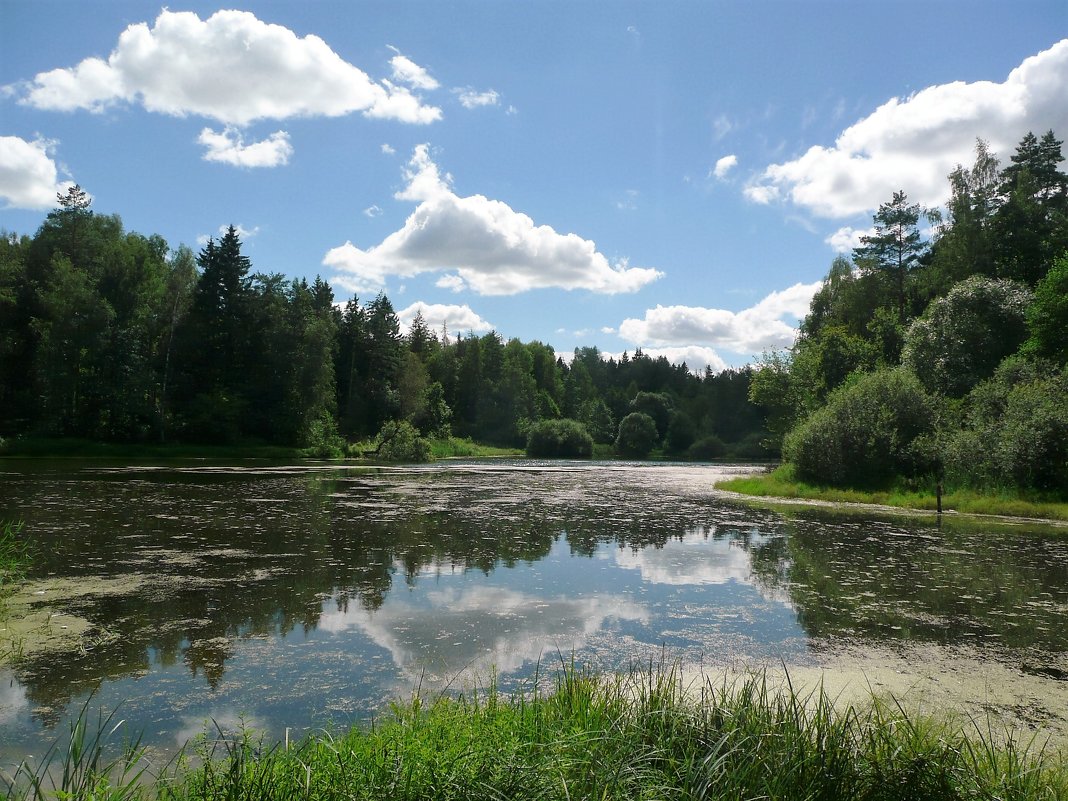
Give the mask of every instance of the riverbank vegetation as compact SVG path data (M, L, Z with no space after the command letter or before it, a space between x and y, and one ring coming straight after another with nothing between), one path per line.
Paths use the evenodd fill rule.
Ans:
M849 257L837 258L802 323L798 340L789 352L766 355L750 386L750 399L765 410L772 437L789 469L727 488L786 496L895 501L933 508L944 491L946 503L960 509L1062 516L1068 497L1068 175L1061 171L1061 143L1051 131L1040 137L1027 134L1005 168L980 140L972 168L958 167L950 176L952 194L945 213L919 207L899 191L874 214L873 227ZM933 226L933 239L923 239L922 222Z
M62 798L134 799L574 799L826 798L833 799L1056 799L1068 796L1068 768L1057 754L1046 752L1038 741L1023 743L981 724L960 724L907 712L891 700L876 700L864 707L841 708L820 688L802 692L759 675L689 686L678 670L655 668L614 676L595 676L572 667L562 671L549 692L519 691L504 697L495 688L398 704L372 726L316 734L298 743L263 743L251 732L207 737L148 782L144 752L135 746L116 759L105 759L106 742L85 725L86 711L71 727L69 742L47 762L24 766L8 781L11 798L26 799L57 791Z

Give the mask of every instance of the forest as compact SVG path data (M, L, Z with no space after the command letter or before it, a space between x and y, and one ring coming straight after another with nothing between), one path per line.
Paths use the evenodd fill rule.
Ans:
M1068 499L1068 178L1062 170L1062 143L1051 130L1040 137L1025 135L1004 167L983 141L977 141L973 166L958 166L949 176L951 194L945 210L923 209L899 191L874 214L873 227L849 258L837 257L802 323L798 339L788 353L766 354L751 383L750 399L765 411L774 447L778 447L792 479L840 487L884 487L895 482L919 482L997 492L1035 492Z
M590 456L594 448L612 451L623 420L631 416L638 429L620 444L622 453L645 457L654 447L680 457L765 457L763 414L747 400L753 368L695 375L686 368L636 352L608 360L595 348L580 348L566 364L547 343L506 340L495 330L483 335L433 330L418 315L404 333L388 296L336 301L329 283L255 272L234 227L196 253L184 245L171 249L162 238L124 231L120 217L94 213L86 191L72 186L33 236L3 235L0 244L0 438L72 438L115 443L204 443L240 446L267 444L295 447L315 456L354 454L354 443L369 443L376 456L399 459L426 458L425 440L457 436L519 449L531 440L536 454Z
M700 374L640 352L607 359L595 348L578 348L568 363L547 343L432 329L418 315L404 332L388 296L337 302L329 283L255 272L234 227L196 253L183 244L173 249L162 238L125 231L119 216L94 213L87 192L72 186L33 236L5 233L0 243L0 438L53 437L127 443L275 444L323 457L372 452L384 458L426 458L426 440L457 436L526 450L531 456L664 455L674 458L782 458L798 479L840 486L875 486L905 480L1068 494L1068 180L1062 169L1062 142L1051 132L1024 137L1005 165L979 139L973 165L953 170L946 209L924 209L899 191L874 214L873 227L850 256L836 257L791 350L765 354L758 365Z

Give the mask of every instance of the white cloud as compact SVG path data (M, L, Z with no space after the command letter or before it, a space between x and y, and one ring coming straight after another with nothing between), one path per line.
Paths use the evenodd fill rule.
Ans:
M861 237L873 235L875 232L874 228L862 229L858 229L848 226L839 229L825 239L825 242L831 246L837 253L847 253L851 252L862 245Z
M387 143L381 144L381 152L386 155L392 155L396 153L396 150L392 146Z
M713 122L713 131L716 140L722 140L734 127L732 121L724 114L720 114Z
M643 354L655 360L663 357L672 364L677 365L685 364L690 372L701 375L708 366L715 372L720 372L728 367L727 363L714 348L694 345L684 346L654 347L641 347ZM619 359L623 352L613 354L605 353L602 356Z
M67 188L73 184L69 181L59 182L57 166L49 154L56 142L39 139L30 142L14 136L0 136L0 197L4 202L4 208L47 209L57 205L57 194L65 193Z
M405 278L434 271L447 274L438 283L455 290L462 286L484 295L509 295L541 288L583 289L597 293L612 294L636 291L662 275L656 269L630 268L625 261L611 264L592 242L572 233L560 234L548 226L536 226L532 219L503 203L480 195L461 197L452 192L450 174L443 175L431 159L427 144L416 147L406 171L407 184L395 197L419 203L402 228L386 237L381 243L363 250L348 242L327 252L322 263L339 271L338 280L365 290L381 290L390 276Z
M394 48L390 47L397 54L390 61L393 71L393 78L409 85L415 89L426 90L430 91L439 88L439 82L431 76L427 70L412 61Z
M383 213L381 208L377 205L373 205L369 207L364 209L363 212L364 215L370 218L374 218L379 216Z
M499 93L494 90L489 90L480 92L467 88L468 89L457 90L460 102L465 108L470 109L487 106L494 106L499 104Z
M260 231L259 225L247 230L241 223L234 225L235 231L241 240L246 241L256 236ZM230 226L225 224L218 227L217 234L213 235L204 234L197 236L196 241L201 247L205 246L211 238L217 238L226 234Z
M682 306L658 307L646 311L644 319L625 319L618 328L621 337L642 347L644 352L652 353L646 346L699 346L724 349L738 353L756 354L768 349L780 349L791 345L796 337L796 322L806 314L812 297L823 283L817 282L810 284L797 284L784 290L772 293L753 306L738 312L722 309Z
M406 332L417 313L421 313L429 328L437 333L444 328L452 335L468 332L487 332L495 329L493 324L483 319L467 305L429 304L419 300L397 313L402 327Z
M738 164L737 155L731 154L718 159L712 172L713 176L719 180L724 180L729 172Z
M75 66L39 73L28 85L22 102L41 109L101 111L116 104L140 102L147 110L177 116L192 114L212 118L224 124L242 126L262 119L284 119L297 116L339 116L360 112L369 117L399 120L408 123L428 123L441 118L441 110L425 104L408 90L384 80L379 82L343 59L316 35L301 37L283 26L264 23L249 12L222 10L203 20L193 13L162 10L151 29L146 22L128 26L106 61L93 56Z
M612 335L616 334L617 330L613 327L609 326L605 326L600 329L601 333Z
M207 149L202 159L236 166L249 168L285 166L293 152L288 133L284 131L278 131L270 135L268 139L246 145L240 131L228 125L222 132L217 132L210 128L203 128L197 141Z
M1026 132L1062 131L1068 128L1068 104L1065 100L1065 88L1068 84L1068 38L1022 62L1003 82L956 82L928 87L904 99L893 98L842 132L832 147L813 146L797 159L768 166L754 184L746 189L747 198L762 204L784 197L820 216L838 219L870 211L887 201L895 190L904 189L912 201L933 207L944 203L950 190L946 177L957 164L971 163L976 137L984 139L1005 161Z

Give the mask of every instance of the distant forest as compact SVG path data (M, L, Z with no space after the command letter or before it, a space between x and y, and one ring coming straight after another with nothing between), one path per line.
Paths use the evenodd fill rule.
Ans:
M980 139L971 167L959 166L949 177L951 195L945 211L923 209L900 191L880 207L859 248L834 260L790 350L766 354L757 366L698 374L641 352L607 360L596 348L579 348L567 363L546 343L433 330L418 316L405 334L386 295L338 304L328 283L255 272L233 227L196 254L184 245L172 250L161 237L125 232L118 216L96 214L80 187L69 189L33 236L0 236L0 436L77 437L106 442L280 444L335 456L355 441L383 442L403 431L430 439L457 435L547 455L590 455L592 442L642 457L654 449L684 459L783 457L801 479L853 487L934 478L959 484L1068 493L1068 175L1061 170L1063 143L1050 133L1025 136L1004 166Z
M93 213L85 191L72 187L32 237L5 235L0 242L0 436L57 436L112 442L288 445L334 456L349 442L371 439L402 421L423 437L461 436L492 444L523 447L536 423L566 418L580 423L594 443L614 443L621 419L632 413L648 414L656 425L656 444L677 455L758 457L765 455L763 414L748 401L752 368L700 374L641 353L605 360L596 348L579 348L568 365L546 343L506 340L496 331L481 336L433 330L418 315L403 336L392 304L385 295L337 304L329 283L254 272L234 227L195 254L184 245L172 250L161 237L125 232L118 216Z

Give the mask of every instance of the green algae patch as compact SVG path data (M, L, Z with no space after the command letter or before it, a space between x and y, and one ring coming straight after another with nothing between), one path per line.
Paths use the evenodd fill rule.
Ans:
M137 591L143 584L143 578L135 574L116 578L93 577L55 578L23 583L7 598L0 616L0 666L14 663L26 658L46 653L86 650L108 641L116 635L80 616L64 610L72 600L83 598L127 595Z

